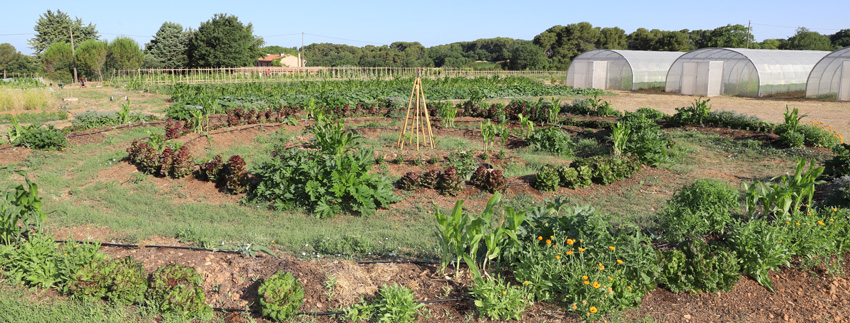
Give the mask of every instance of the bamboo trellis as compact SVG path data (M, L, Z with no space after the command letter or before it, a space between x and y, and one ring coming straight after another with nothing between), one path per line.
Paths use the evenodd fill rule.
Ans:
M425 101L424 91L422 87L421 76L421 70L418 70L411 94L402 131L397 142L398 148L403 150L406 138L409 145L413 143L413 137L416 136L416 149L420 150L420 134L421 134L423 147L428 147L435 148L429 113ZM405 138L408 129L408 123L410 120L410 128L411 132L409 136ZM411 110L415 113L411 117Z

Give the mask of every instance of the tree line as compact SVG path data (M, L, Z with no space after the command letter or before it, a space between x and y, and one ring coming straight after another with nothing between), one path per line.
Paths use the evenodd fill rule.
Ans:
M586 21L573 24L553 26L529 40L498 37L427 47L418 42L395 42L389 45L360 47L341 44L315 43L302 47L302 54L308 66L417 67L464 67L480 69L540 70L565 70L576 56L585 51L596 49L618 49L684 52L707 47L722 47L766 49L819 50L829 51L850 46L850 29L843 29L831 35L825 35L801 27L788 39L767 39L757 42L745 26L739 24L722 26L711 30L687 30L671 31L640 28L629 34L619 27L595 27ZM74 67L87 79L99 79L115 70L146 68L161 68L168 69L251 66L263 55L275 53L296 54L298 49L278 46L266 46L262 38L253 34L252 24L244 24L234 15L217 14L196 29L186 28L177 23L165 22L143 49L131 38L117 37L110 41L100 39L94 24L84 25L80 18L71 19L65 12L48 10L38 20L34 28L36 35L28 41L35 55L23 55L8 43L0 44L0 69L13 73L43 73L53 80L70 81Z

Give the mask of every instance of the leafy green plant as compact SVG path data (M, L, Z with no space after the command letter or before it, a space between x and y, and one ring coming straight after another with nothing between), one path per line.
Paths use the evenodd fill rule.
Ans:
M558 156L565 157L570 157L573 153L571 148L573 144L569 135L567 132L557 127L537 128L527 140L527 141L532 149L540 151L546 151Z
M106 258L106 254L100 252L100 242L89 242L79 243L75 241L66 241L57 255L56 261L58 270L58 279L60 283L62 292L66 294L70 294L69 286L75 274L84 266L94 263L105 262Z
M622 155L626 146L628 142L631 129L628 123L617 122L612 129L611 139L612 143L612 154L617 157Z
M10 128L9 136L10 140L14 137L16 139L11 143L15 146L20 146L40 150L62 150L68 146L68 142L63 133L60 129L55 129L53 125L49 125L45 127L39 127L35 125L24 127L22 131L19 131L17 127L13 124L13 128ZM15 129L13 134L11 129Z
M637 114L633 114L620 119L628 126L629 131L622 148L623 152L636 155L642 163L652 166L656 166L669 160L668 153L668 148L672 146L672 140L664 133L656 122L641 115Z
M680 241L687 238L694 238L709 234L722 234L732 222L732 210L739 208L738 195L738 190L725 183L713 180L704 180L700 179L689 185L682 187L668 202L667 206L661 213L665 225L668 229L670 238L675 241Z
M38 185L29 179L26 172L22 170L14 170L14 173L24 177L25 183L20 184L6 192L3 201L0 201L0 238L4 244L8 244L20 238L22 234L29 231L38 233L42 231L47 214L42 211L42 198L39 196Z
M535 176L534 182L531 184L537 189L543 191L553 191L557 190L560 182L560 178L557 170L554 166L548 165L543 165L538 171Z
M59 269L56 262L56 258L59 245L54 241L52 236L44 234L33 234L26 240L20 240L16 244L6 245L0 245L0 266L3 270L3 274L8 278L15 282L22 283L34 287L49 288L60 282Z
M284 321L294 316L298 311L303 302L304 294L304 290L301 284L289 273L281 271L277 272L263 281L258 290L258 295L261 311L263 316L279 322Z
M383 285L380 290L378 298L371 304L359 303L345 309L343 317L350 321L372 321L382 323L401 323L414 322L421 309L426 305L415 301L413 292L406 287L395 284L391 286Z
M824 162L825 168L825 173L833 177L837 177L841 176L850 175L850 144L845 144L844 143L833 146L832 150L835 155L833 158Z
M560 103L560 99L552 98L551 101L551 105L547 111L547 115L546 119L548 123L553 124L557 124L559 120L559 115L562 108Z
M101 260L91 262L81 267L71 278L68 284L67 291L77 298L94 301L106 298L113 302L126 305L143 303L147 287L147 275L144 270L143 264L127 257L110 261Z
M11 120L12 125L8 128L7 133L7 139L9 143L14 145L17 142L19 142L26 131L24 127L19 124L17 117L12 116L10 122Z
M365 216L373 215L377 208L385 207L400 200L392 191L393 187L389 180L375 173L370 173L374 159L372 151L365 149L354 151L346 151L336 156L328 155L321 152L296 149L288 149L271 161L258 166L255 176L260 179L255 189L249 192L248 200L264 200L277 209L287 210L303 208L321 218L331 217L344 212L348 212Z
M506 283L504 279L499 277L477 280L473 285L471 293L473 297L475 306L480 316L495 320L521 320L521 315L531 303L526 292L521 288L516 287Z
M521 127L523 130L523 137L527 138L533 133L534 129L534 125L533 121L530 120L530 116L524 116L521 112L518 116L519 122L520 120Z
M450 166L442 172L436 185L436 189L440 192L440 194L451 196L455 196L464 190L465 186L462 178L455 167Z
M663 285L675 293L684 291L713 293L730 290L740 278L738 260L733 252L721 246L711 246L700 240L692 240L684 243L680 248L661 252L661 265L662 273L659 279L659 284Z
M673 115L672 120L676 123L682 125L705 125L710 113L712 106L707 103L711 100L707 99L703 100L701 97L694 100L690 107L686 107L676 108L677 113Z
M496 128L490 120L487 120L487 123L482 122L479 124L481 136L482 136L484 144L484 151L487 151L488 147L492 148L493 140L496 135Z
M355 144L360 137L359 135L349 131L345 131L344 126L344 120L341 120L334 123L317 123L313 128L313 132L316 142L316 147L320 150L333 155L340 155L349 147Z
M461 179L465 180L469 179L472 173L475 169L475 158L473 154L469 152L465 151L457 151L449 154L447 158L447 165L454 167Z
M759 219L740 224L734 227L729 235L729 242L740 260L742 272L753 278L761 285L774 292L773 286L768 274L770 270L777 270L780 265L789 266L791 255L785 244L781 243L783 235L779 228L772 226L765 220Z
M451 104L443 104L439 105L438 112L443 122L443 126L447 128L453 128L455 127L454 123L457 112L457 108Z
M206 304L206 300L204 292L200 285L204 279L192 268L173 264L161 267L150 275L149 287L146 293L147 299L159 310L163 312L175 312L185 317L206 319L212 315L212 309Z

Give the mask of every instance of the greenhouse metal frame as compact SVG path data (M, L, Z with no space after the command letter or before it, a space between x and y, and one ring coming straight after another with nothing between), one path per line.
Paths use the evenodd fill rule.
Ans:
M686 53L677 59L668 70L665 91L691 95L713 96L724 95L755 97L784 93L805 91L809 74L816 63L831 52L824 51L748 49L736 48L703 48Z
M846 47L828 54L817 63L812 70L808 78L806 89L806 97L811 98L828 99L842 101L850 101L850 47Z
M566 79L566 85L576 88L590 88L618 90L633 90L651 88L664 88L668 70L675 60L685 53L681 52L646 51L598 49L585 52L577 56L571 63L568 69Z

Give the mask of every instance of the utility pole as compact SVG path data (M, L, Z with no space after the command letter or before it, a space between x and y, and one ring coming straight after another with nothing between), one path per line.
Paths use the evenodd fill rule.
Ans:
M302 37L301 46L299 49L299 67L304 67L303 61L303 57L302 53L304 45L304 32L302 32Z
M73 82L77 82L78 81L76 64L75 54L74 43L74 39L73 35L72 26L69 25L69 30L71 41L72 53L73 71L74 77Z
M748 50L750 42L751 28L751 20L748 20L747 33L747 43L746 47Z

